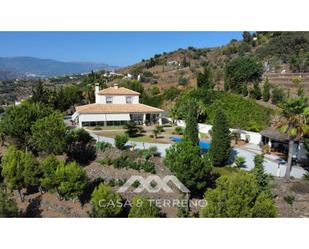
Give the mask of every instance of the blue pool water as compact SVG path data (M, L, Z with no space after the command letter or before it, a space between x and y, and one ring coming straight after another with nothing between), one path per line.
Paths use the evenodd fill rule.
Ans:
M199 145L201 149L205 150L209 150L210 146L210 145L207 141L201 140L203 141L199 141ZM168 138L172 141L177 142L179 142L183 140L182 138L174 136L170 136L172 137Z

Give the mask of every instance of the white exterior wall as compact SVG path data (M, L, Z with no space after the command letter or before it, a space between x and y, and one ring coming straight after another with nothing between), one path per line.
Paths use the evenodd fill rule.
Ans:
M293 156L297 157L298 161L299 160L307 159L307 152L303 143L299 144L301 145L296 144L294 145L294 149ZM299 151L298 152L298 153L295 152Z
M109 121L129 121L130 119L130 115L128 114L106 114L106 120Z
M93 122L110 121L129 121L130 119L130 115L128 114L79 114L79 127L82 127L82 122Z
M113 104L126 104L126 98L127 96L119 96L116 95L112 96L113 100ZM106 104L106 99L107 95L97 95L96 98L96 103L105 104ZM139 102L139 96L134 96L128 95L128 97L131 97L132 99L132 104L138 104Z
M246 134L250 136L249 142L258 145L260 142L262 137L260 134L260 133L248 131L243 131L246 132L241 134L241 139L245 140L246 136ZM212 125L204 124L199 123L198 125L199 129L199 132L207 134L209 134L209 132L212 128ZM185 127L185 122L182 120L177 120L176 122L178 126ZM236 130L234 129L230 129L230 131Z
M246 135L249 135L250 136L249 143L256 144L254 145L259 145L261 141L262 137L260 133L248 131L244 131L243 129L244 133L241 133L241 139L245 140L246 139ZM298 145L296 144L295 143L293 150L293 155L297 156L295 152L298 151L298 153L297 155L298 159L305 159L307 158L306 151L303 144L300 144L298 149ZM212 125L198 123L199 132L207 134L209 134L209 132L212 128ZM185 127L185 122L182 120L178 120L177 119L176 124L181 127ZM230 129L230 131L233 131L237 129L235 129Z

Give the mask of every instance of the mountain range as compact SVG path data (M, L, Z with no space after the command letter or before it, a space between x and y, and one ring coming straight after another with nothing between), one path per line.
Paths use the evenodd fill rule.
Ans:
M17 77L34 76L50 77L57 76L62 76L75 74L86 73L90 72L92 70L111 70L116 69L119 67L109 65L105 63L95 62L66 62L48 59L43 59L31 57L0 57L0 80L5 80L15 78Z

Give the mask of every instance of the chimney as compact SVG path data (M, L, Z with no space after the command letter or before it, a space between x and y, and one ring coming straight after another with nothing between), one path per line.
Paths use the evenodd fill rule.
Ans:
M100 90L99 85L99 83L95 83L95 103L98 103L98 96L97 96Z
M99 93L99 89L100 91L99 87L99 83L95 83L95 94Z
M118 89L118 84L116 82L114 85L115 90L116 89Z

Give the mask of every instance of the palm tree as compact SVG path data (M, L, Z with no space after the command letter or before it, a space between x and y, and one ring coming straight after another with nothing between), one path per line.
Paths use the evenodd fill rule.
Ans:
M294 144L295 140L301 141L304 136L309 133L309 125L308 121L309 113L307 102L307 99L303 96L293 98L289 98L282 103L282 115L279 122L277 123L277 127L280 128L280 131L288 135L289 143L288 159L286 172L284 177L288 178L290 176L292 161L293 152Z
M240 156L236 156L234 162L237 168L241 168L246 162L245 158Z
M88 104L92 103L91 102L92 97L93 93L93 88L92 84L89 84L85 85L83 90L83 94L85 97Z
M123 128L126 129L126 134L130 137L135 137L144 130L143 129L143 128L139 126L137 126L135 122L131 120L131 121L128 122L124 124Z
M165 131L163 126L159 125L157 125L153 131L155 139L156 138L157 138L158 135Z

